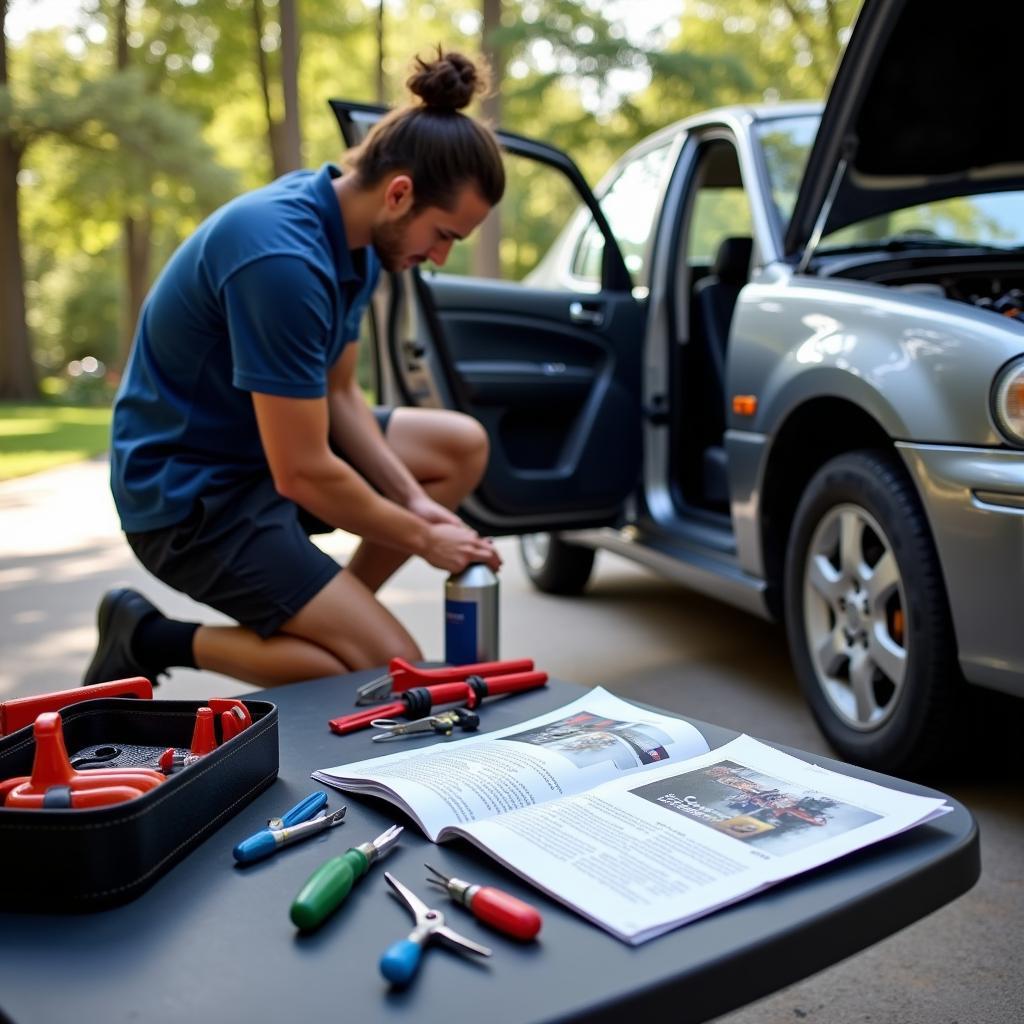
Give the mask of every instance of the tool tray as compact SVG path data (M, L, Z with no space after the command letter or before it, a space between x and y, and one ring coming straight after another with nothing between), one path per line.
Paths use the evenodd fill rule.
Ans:
M265 701L244 700L253 720L251 726L143 795L123 803L91 809L17 809L0 807L0 860L7 883L0 889L0 909L39 912L92 911L130 902L274 781L279 767L277 706ZM60 710L66 747L71 753L96 744L189 748L199 702L111 698L86 701ZM31 725L0 739L0 779L31 774L35 744Z

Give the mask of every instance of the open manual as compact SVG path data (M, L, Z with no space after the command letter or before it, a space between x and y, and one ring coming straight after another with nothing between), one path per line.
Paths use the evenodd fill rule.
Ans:
M635 706L597 687L569 705L504 730L317 771L312 778L342 790L385 798L406 811L433 842L463 836L541 890L628 943L637 944L792 876L951 811L943 800L906 794L813 766L743 735L714 751L691 724Z

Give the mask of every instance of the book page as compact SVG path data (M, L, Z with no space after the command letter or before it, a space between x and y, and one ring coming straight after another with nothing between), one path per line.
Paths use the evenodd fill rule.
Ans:
M455 829L529 881L626 942L636 944L789 877L928 820L950 809L942 800L909 795L812 766L747 737L741 737L684 765L668 764L640 778L615 779L592 790Z
M445 825L463 825L584 791L609 780L652 769L667 762L676 764L708 750L706 739L689 723L635 706L597 687L570 704L523 723L494 732L384 756L315 772L312 778L345 791L381 796L404 807L434 842Z

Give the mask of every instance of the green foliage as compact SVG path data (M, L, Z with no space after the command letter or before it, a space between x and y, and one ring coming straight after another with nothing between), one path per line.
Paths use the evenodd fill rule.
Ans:
M150 228L153 273L207 213L235 193L264 184L272 171L257 59L259 46L272 73L279 67L281 34L277 0L84 0L73 26L40 32L9 46L10 89L0 89L0 129L25 150L19 179L29 318L39 366L67 392L107 386L87 376L71 379L63 372L69 361L92 356L107 364L115 363L126 293L122 222L127 215ZM638 32L634 18L646 5L618 0L505 0L501 27L492 41L499 49L503 127L550 141L572 155L593 183L628 146L658 127L707 107L723 103L822 95L843 38L858 5L856 0L679 0L677 16ZM305 162L312 166L340 157L341 140L326 101L331 96L376 101L378 0L303 0L298 8L302 41L299 83ZM472 53L480 51L481 0L384 0L384 64L386 100L401 103L411 58L440 43ZM502 275L516 279L531 269L576 205L546 173L509 166L510 190L503 208ZM126 68L118 70L117 18L127 11ZM471 249L461 245L452 256L452 269L469 270ZM281 89L272 81L268 101L274 118L282 116ZM263 37L257 40L253 3L259 3Z

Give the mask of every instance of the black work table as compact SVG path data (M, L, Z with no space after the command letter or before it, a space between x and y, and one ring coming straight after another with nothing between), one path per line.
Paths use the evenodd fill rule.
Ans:
M368 731L340 738L328 731L326 719L351 711L353 688L374 672L266 691L280 711L280 775L278 781L135 901L114 910L74 916L0 914L0 1009L18 1024L214 1021L235 1022L476 1022L614 1021L656 1010L688 1023L710 1019L814 973L918 920L968 890L980 875L978 833L970 813L953 799L954 812L633 948L629 947L531 888L465 842L432 846L409 820L386 803L330 791L328 808L349 805L345 824L244 869L233 866L232 846L320 786L309 779L311 771L432 742L435 737L373 745ZM385 868L446 915L458 932L495 949L492 959L475 962L438 946L428 950L418 976L406 991L391 991L376 967L384 948L411 930L411 916L390 893L382 875ZM317 933L299 936L287 917L291 900L313 869L350 846L370 840L395 821L407 826L397 847L361 880L341 908ZM502 887L538 905L545 918L539 941L523 946L494 933L424 882L426 861L447 874ZM582 694L582 687L553 681L546 689L485 704L483 729L499 729L564 705ZM910 792L938 796L934 791L814 756L816 764ZM694 721L714 748L736 736L733 731Z

